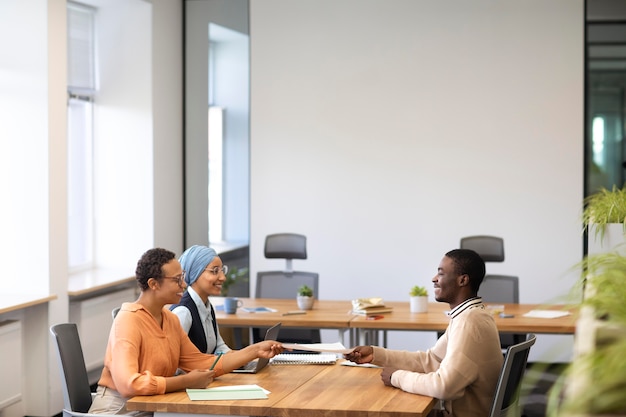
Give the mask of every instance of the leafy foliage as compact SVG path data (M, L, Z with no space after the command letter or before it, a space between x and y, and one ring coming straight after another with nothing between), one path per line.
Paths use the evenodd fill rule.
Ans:
M227 296L229 288L233 285L244 282L249 282L249 268L245 267L243 268L239 268L235 266L230 266L226 279L222 285L221 294L223 296Z
M584 229L589 232L589 228L592 224L595 225L595 238L603 239L606 228L606 225L612 223L620 223L624 225L624 230L626 234L626 186L620 189L614 185L611 191L605 188L601 188L598 192L587 197L584 201L585 207L583 211L582 218Z
M548 402L547 415L551 417L573 415L626 414L626 327L626 258L616 251L591 255L586 258L577 265L581 272L580 278L575 289L584 289L584 297L581 303L582 308L587 307L591 309L597 326L589 330L593 333L584 336L577 334L577 337L593 337L595 342L591 350L578 355L551 389ZM576 389L577 384L584 387Z
M299 287L298 291L298 295L302 296L311 297L313 296L313 290L309 287L306 285L302 285L304 286Z
M429 294L428 293L425 287L417 285L416 285L411 288L410 293L409 291L410 296L426 296Z

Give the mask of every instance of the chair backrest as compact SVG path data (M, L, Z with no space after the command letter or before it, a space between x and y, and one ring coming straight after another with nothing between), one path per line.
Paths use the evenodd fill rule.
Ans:
M484 302L491 303L519 303L519 280L517 276L499 275L486 275L479 289L478 294L482 298Z
M119 312L121 308L122 307L117 307L113 308L111 313L112 315L113 320L114 320L116 316Z
M508 347L505 356L504 361L497 385L489 417L515 417L520 415L519 404L519 396L522 380L525 373L528 357L531 346L535 344L536 338L535 334L528 334L526 340L520 343Z
M267 259L280 258L286 260L285 271L289 272L293 271L292 262L293 259L307 259L306 244L306 238L304 235L292 233L279 233L266 236L264 248L264 254Z
M504 248L503 239L499 237L484 235L478 235L474 236L470 236L461 238L460 245L460 249L472 249L480 255L484 262L503 262L505 258L504 253Z
M291 259L307 259L306 239L304 235L292 233L279 233L267 235L265 242L264 253L266 258L282 258L286 260L285 271L266 271L257 273L255 297L260 298L296 299L297 291L301 286L306 285L312 289L314 298L318 299L319 274L313 272L293 271ZM282 328L281 333L281 341L296 343L319 343L321 339L320 329L293 329ZM257 342L261 340L262 329L252 328L253 341Z
M495 275L487 274L484 279L480 287L478 294L487 303L519 303L519 280L517 276ZM484 262L503 262L505 258L504 251L504 243L502 238L494 236L484 235L475 235L461 238L460 243L460 248L473 250L479 254ZM500 334L501 347L504 349L523 340L526 335L520 334Z
M50 331L55 343L56 349L61 375L64 400L64 408L69 411L87 413L92 403L92 399L89 381L77 327L75 323L64 323L51 326Z
M319 274L310 272L295 271L291 272L277 271L257 272L256 290L255 295L256 298L269 298L292 299L296 298L298 288L305 284L313 290L313 298L318 299L318 290Z

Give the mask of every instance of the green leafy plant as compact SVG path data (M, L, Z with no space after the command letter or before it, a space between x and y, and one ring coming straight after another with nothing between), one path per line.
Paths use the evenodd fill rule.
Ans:
M410 289L409 294L411 296L426 296L429 294L428 293L425 287L417 285L415 285Z
M568 366L550 391L547 412L548 416L579 415L626 414L626 378L626 354L626 304L626 258L618 252L609 252L588 256L576 266L581 270L580 278L571 293L585 293L580 305L581 310L577 332L577 339L586 341L586 349L580 349L578 354Z
M249 268L245 267L243 268L239 268L236 266L230 266L226 279L222 284L221 295L227 297L229 288L234 285L241 283L245 283L249 282Z
M598 192L587 197L584 201L584 209L582 215L584 230L590 232L589 227L594 224L594 237L602 239L605 233L607 225L613 223L619 223L623 225L624 231L626 234L626 186L620 189L614 185L611 191L605 188L601 188Z
M301 296L308 297L312 297L313 295L313 290L309 287L307 285L303 285L299 287L298 291L298 295Z

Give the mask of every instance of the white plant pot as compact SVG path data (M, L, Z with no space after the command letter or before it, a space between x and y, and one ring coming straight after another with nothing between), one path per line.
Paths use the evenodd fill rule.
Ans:
M613 224L608 224L604 230L603 238L600 240L600 234L596 233L598 225L591 224L589 228L588 239L588 255L611 252L617 249L622 255L626 255L624 243L626 240L625 238L624 227L621 223L611 223Z
M297 304L300 310L311 310L313 307L314 302L314 298L313 297L303 296L298 295L297 298Z
M410 299L410 312L413 313L426 313L428 310L428 297L426 296L411 296Z

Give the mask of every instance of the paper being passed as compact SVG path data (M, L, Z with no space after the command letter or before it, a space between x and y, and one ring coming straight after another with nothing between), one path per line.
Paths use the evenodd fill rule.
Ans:
M340 341L335 343L323 343L309 344L287 343L283 343L282 346L287 349L293 349L305 351L322 352L326 352L342 354L346 354L352 352L355 348L347 349Z
M226 400L249 399L267 399L269 391L266 390L257 385L237 385L233 386L227 386L203 389L187 389L186 391L191 401L200 400Z
M546 310L532 310L522 316L526 317L535 318L557 318L567 316L572 313L566 311Z

